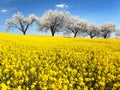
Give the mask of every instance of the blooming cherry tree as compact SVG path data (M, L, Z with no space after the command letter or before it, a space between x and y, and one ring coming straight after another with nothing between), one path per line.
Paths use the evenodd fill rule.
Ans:
M37 17L33 14L29 15L26 19L20 12L18 12L14 14L11 18L6 20L7 31L11 29L9 28L16 28L20 31L21 31L25 36L26 32L30 26L31 24L32 26L32 24L36 19L37 21Z
M101 30L100 29L101 35L101 36L105 38L110 37L110 34L115 31L116 27L116 25L112 23L107 23L103 24L100 26Z
M84 30L86 34L90 36L90 38L92 38L99 35L100 31L100 29L98 25L97 24L89 23L86 29Z
M62 31L63 28L65 23L65 18L69 16L69 14L70 13L61 11L55 10L48 10L38 21L39 30L47 31L51 30L50 31L53 37L57 31L58 32Z
M71 33L71 31L74 35L74 39L77 35L77 34L81 33L86 27L88 22L85 20L75 16L70 16L72 17L68 17L70 18L66 21L65 26L68 30L65 30L69 33Z
M117 30L116 31L115 35L119 37L120 37L120 30L119 29Z

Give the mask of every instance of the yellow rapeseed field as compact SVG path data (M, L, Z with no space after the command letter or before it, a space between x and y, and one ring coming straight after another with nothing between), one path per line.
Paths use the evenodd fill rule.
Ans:
M25 35L27 36L19 35L14 35L10 34L0 33L0 90L119 90L120 88L120 40L118 39L93 39L73 38L61 37L41 36L37 36Z

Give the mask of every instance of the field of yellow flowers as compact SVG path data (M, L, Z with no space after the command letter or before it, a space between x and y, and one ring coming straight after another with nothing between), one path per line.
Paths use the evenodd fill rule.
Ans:
M41 36L37 36L25 35L27 36L19 35L14 35L2 33L0 33L0 90L119 90L120 88L120 40L118 39L91 39L73 38L61 37Z

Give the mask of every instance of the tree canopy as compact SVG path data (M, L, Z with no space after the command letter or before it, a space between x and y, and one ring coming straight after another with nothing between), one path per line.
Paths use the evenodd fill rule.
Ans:
M25 18L22 14L23 13L18 12L14 14L11 18L6 20L7 31L11 29L9 28L16 28L20 31L21 31L25 36L26 32L30 26L31 24L32 26L32 24L36 19L37 21L37 17L33 14L32 14Z
M78 34L78 36L82 35L89 36L91 38L100 36L104 38L110 37L111 33L115 32L116 30L116 25L113 23L105 23L101 25L100 25L93 23L90 22L85 19L82 18L78 16L75 16L70 13L66 11L53 10L49 10L45 12L42 16L38 18L36 15L32 14L27 17L25 17L21 14L23 13L18 12L14 14L11 18L6 20L7 31L8 30L10 30L10 28L16 28L20 31L25 35L27 30L29 29L30 25L32 25L35 20L37 23L38 29L39 31L50 32L53 37L56 33L63 32L69 34L73 34L75 38ZM118 34L119 33L115 34L118 35Z

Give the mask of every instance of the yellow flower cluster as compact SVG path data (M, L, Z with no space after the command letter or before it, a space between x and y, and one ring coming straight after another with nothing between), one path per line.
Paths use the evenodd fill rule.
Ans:
M85 39L75 38L77 39L71 38L60 37L38 36L32 36L12 35L8 34L0 33L0 90L119 90L120 88L120 40L118 39Z

